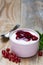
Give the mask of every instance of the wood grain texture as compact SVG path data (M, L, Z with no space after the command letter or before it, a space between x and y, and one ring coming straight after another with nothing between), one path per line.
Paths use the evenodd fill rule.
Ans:
M7 32L17 24L20 24L20 0L16 1L18 0L0 0L0 28L1 26L0 32L1 30L0 34L2 34L4 31L4 33ZM8 26L9 29L7 29ZM3 23L4 23L4 24L3 25Z
M40 30L38 31L43 32L43 1L41 0L21 0L22 4L21 5L21 21L22 27L26 27L31 28L36 30ZM23 23L23 24L22 25L22 23Z
M21 27L28 27L28 28L30 27L30 28L39 30L39 31L43 32L43 18L41 16L39 16L39 14L37 14L37 12L36 11L39 11L41 9L42 12L42 9L43 9L43 3L42 0L41 1L39 0L38 1L36 0L34 1L34 3L31 3L31 5L29 4L29 0L27 0L28 2L26 6L26 3L25 2L23 2L23 0L0 0L0 36L1 34L6 33L10 31L10 29L12 29L15 26L15 24L19 23L21 25ZM24 59L23 58L21 59L21 63L18 63L18 64L11 62L9 60L2 57L1 51L2 51L2 49L6 49L7 47L10 47L10 41L7 42L2 42L1 37L0 37L0 65L43 65L43 56L42 57L38 57L38 55L35 55L34 57L31 57L31 58L26 58L26 59ZM31 14L32 14L32 18L31 18ZM34 9L34 12L33 12L33 9ZM33 6L34 4L35 6ZM36 12L36 14L34 14ZM26 0L25 1L26 1ZM33 6L33 7L32 6ZM37 16L38 15L38 16ZM30 16L30 17L29 16Z

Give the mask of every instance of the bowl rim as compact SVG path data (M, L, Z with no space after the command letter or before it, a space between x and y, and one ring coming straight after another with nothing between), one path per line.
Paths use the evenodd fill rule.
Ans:
M21 45L31 45L29 43L27 44L21 44L14 42L11 38L12 35L18 30L27 30L25 29L33 31L39 36L37 36L38 38L38 40L35 40L37 41L30 43L33 44L34 44L38 42L39 40L40 39L39 35L35 30L28 28L18 28L20 29L16 29L16 30L11 32L9 36L11 42L12 41L14 43Z

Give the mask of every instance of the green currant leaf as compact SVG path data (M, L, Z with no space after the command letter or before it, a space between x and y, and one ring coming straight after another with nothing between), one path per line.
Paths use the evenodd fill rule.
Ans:
M43 32L42 35L39 31L35 31L39 34L40 38L39 43L39 50L43 50Z
M36 29L36 31L39 35L41 39L42 34L38 31Z

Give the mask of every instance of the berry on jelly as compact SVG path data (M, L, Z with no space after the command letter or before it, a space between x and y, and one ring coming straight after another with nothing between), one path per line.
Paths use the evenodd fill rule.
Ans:
M33 41L39 39L35 36L33 36L32 39Z
M26 41L30 41L32 39L34 41L38 39L38 37L36 37L36 36L31 34L30 32L26 32L21 30L18 30L16 33L16 38L17 40L22 39Z

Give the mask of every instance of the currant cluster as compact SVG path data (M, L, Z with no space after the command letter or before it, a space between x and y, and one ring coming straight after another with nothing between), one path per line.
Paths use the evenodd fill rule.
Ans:
M17 55L12 53L8 47L6 50L2 50L2 53L3 57L9 59L9 61L10 61L18 63L22 60L17 56Z
M22 39L26 40L26 38L29 42L32 38L33 41L38 39L38 37L36 37L36 36L31 34L30 32L26 32L21 30L18 30L16 33L16 39Z

